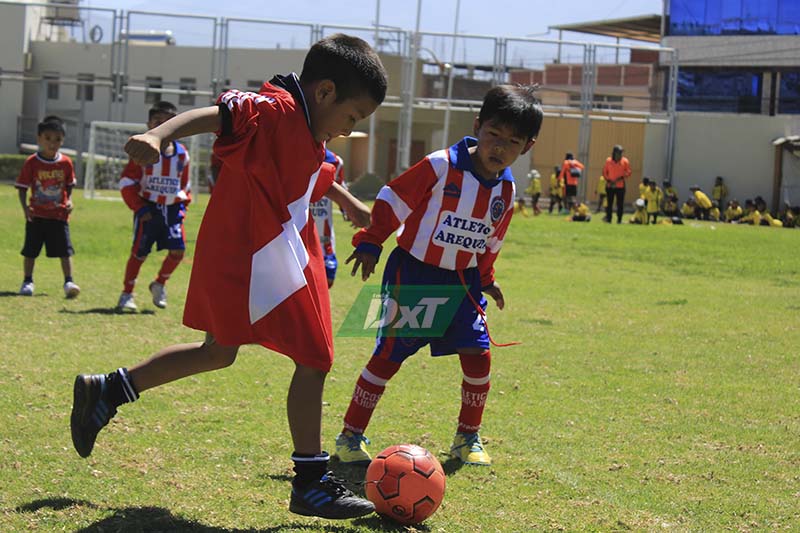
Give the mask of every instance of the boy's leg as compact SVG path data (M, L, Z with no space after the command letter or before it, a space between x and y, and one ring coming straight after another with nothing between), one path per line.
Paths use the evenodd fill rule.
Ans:
M163 285L167 282L171 275L180 264L184 256L184 252L183 248L178 250L169 250L163 261L157 277L156 282Z
M136 400L142 391L188 376L225 367L231 365L235 360L238 347L218 345L209 335L207 342L176 345L163 349L147 360L130 369L120 369L109 374L81 375L77 376L74 386L74 400L71 418L72 439L75 447L81 457L88 457L91 453L97 434L115 414L118 406Z
M72 274L73 268L71 256L60 257L61 266L64 277L64 291L67 298L76 298L80 293L80 288L73 280Z
M294 447L292 458L296 475L292 483L292 491L289 508L291 512L302 515L336 519L354 518L372 513L375 506L367 500L357 497L327 471L329 455L321 450L322 395L327 372L317 369L297 364L287 398L287 414Z
M336 449L340 462L352 464L368 464L371 459L363 443L369 443L364 434L374 411L385 390L386 385L399 369L402 363L373 355L358 379L347 411L344 418L342 430L336 441Z
M451 456L460 460L466 464L487 466L492 464L491 458L484 448L478 432L481 426L483 413L490 386L490 375L491 357L489 349L475 348L464 348L459 350L459 355L462 371L461 398L462 402L459 415L457 432L450 450Z
M24 275L24 279L27 280L29 279L32 280L35 265L36 257L24 257L23 265Z
M621 189L615 189L617 208L617 224L621 223L623 214L625 191L624 187Z
M126 264L123 291L125 293L131 294L134 290L135 284L141 268L147 257L146 255L141 257L137 256L134 252L132 252Z

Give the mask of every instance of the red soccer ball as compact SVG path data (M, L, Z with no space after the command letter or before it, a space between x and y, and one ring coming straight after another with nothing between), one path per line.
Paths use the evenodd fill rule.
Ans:
M426 449L417 445L401 444L386 448L373 459L366 472L366 496L376 506L376 512L393 519L402 524L410 525L422 522L436 511L443 499L446 485L445 474L439 461Z

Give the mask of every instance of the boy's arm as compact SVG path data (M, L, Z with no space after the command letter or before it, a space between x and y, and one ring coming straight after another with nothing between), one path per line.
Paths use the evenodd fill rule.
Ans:
M144 133L132 136L125 145L125 151L135 162L141 165L146 165L154 163L158 160L162 145L180 138L201 133L212 133L220 130L221 122L219 107L215 105L191 110L180 114L155 128Z
M354 226L361 228L369 226L371 216L369 208L354 196L340 184L335 181L324 195L336 203L343 209Z
M497 304L499 309L502 309L504 302L502 293L495 281L494 275L495 271L493 266L499 253L513 213L513 203L508 210L498 222L493 232L488 236L485 251L477 257L478 268L481 275L481 282L482 290L493 298Z
M17 184L18 195L20 203L23 209L24 214L26 221L32 221L32 219L29 208L26 201L27 199L27 188L23 188Z
M139 194L141 187L140 181L143 174L142 167L130 159L122 173L119 185L121 195L126 204L132 211L136 212L148 206L148 202L143 198Z

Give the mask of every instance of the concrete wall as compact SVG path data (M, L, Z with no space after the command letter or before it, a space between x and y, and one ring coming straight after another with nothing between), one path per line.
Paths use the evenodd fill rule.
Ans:
M716 175L724 176L729 192L729 198L736 198L740 201L760 195L770 202L773 194L774 149L771 143L777 137L800 132L800 117L788 116L737 115L701 113L678 113L673 180L678 189L681 198L688 197L690 185L697 184L707 193L711 192Z
M24 6L0 4L0 18L3 22L0 34L0 74L13 75L22 75L24 68L25 14ZM23 91L22 83L11 81L0 81L0 124L4 124L0 131L0 153L17 153L17 121L22 109Z

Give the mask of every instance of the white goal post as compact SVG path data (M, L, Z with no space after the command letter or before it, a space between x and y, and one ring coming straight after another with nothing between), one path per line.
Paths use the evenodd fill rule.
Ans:
M122 171L129 159L123 147L131 135L144 132L147 128L145 124L137 123L102 121L92 121L90 127L89 143L84 172L84 194L85 198L119 199L118 186ZM181 141L186 145L190 159L190 182L193 193L197 194L201 182L207 184L208 163L214 139L213 133L193 136Z

